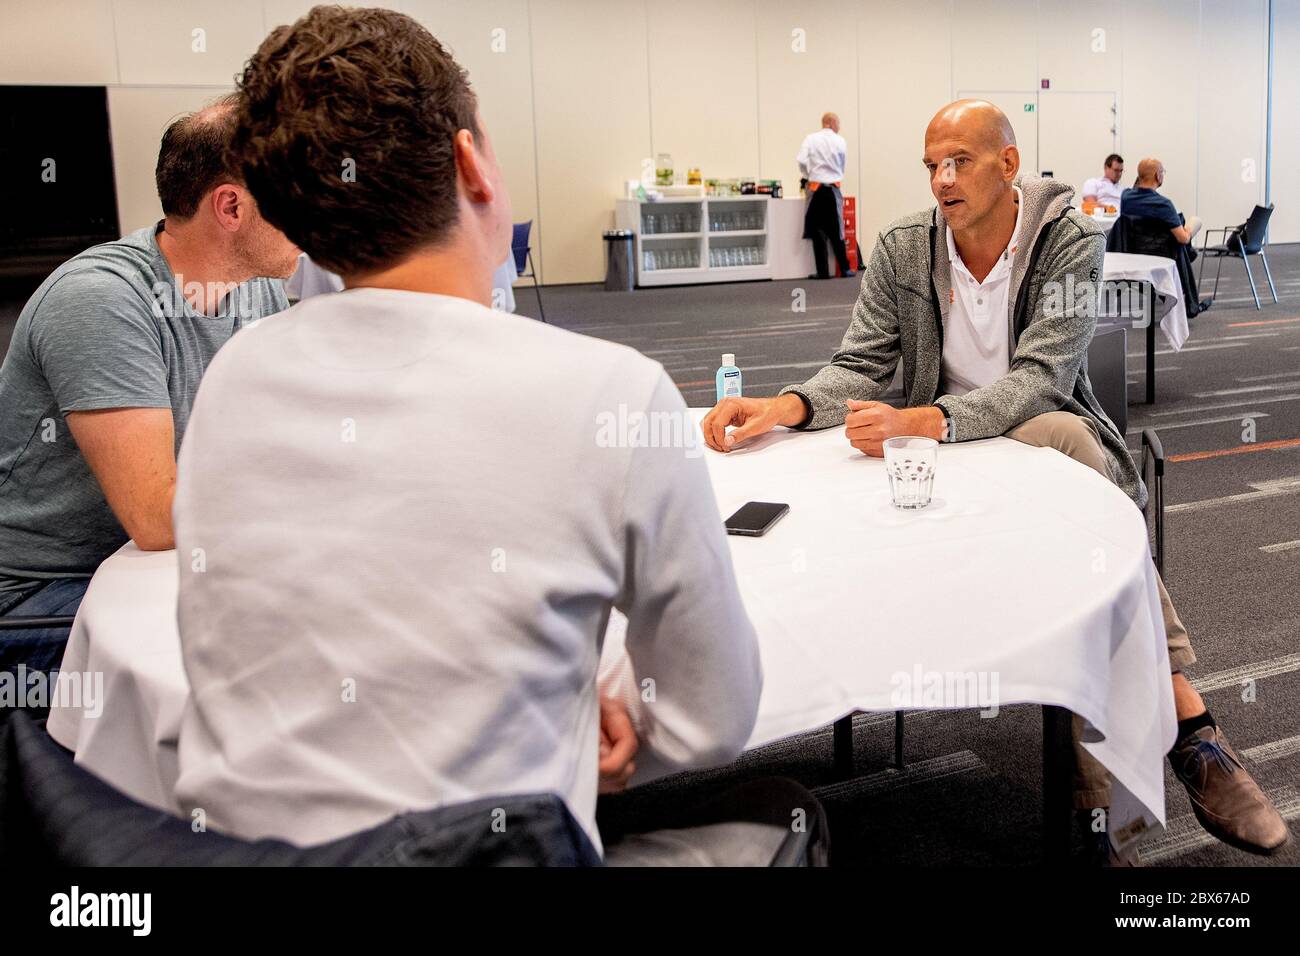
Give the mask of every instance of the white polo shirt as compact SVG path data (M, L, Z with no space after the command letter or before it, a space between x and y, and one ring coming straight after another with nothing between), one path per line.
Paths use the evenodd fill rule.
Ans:
M977 281L964 264L955 246L951 230L945 225L945 234L952 282L948 320L945 327L941 365L943 394L960 395L996 381L1009 371L1010 355L1010 289L1012 269L1020 235L1023 198L1020 187L1014 187L1017 200L1017 215L1013 234L1007 247L983 282Z
M1104 176L1092 178L1086 181L1080 194L1080 198L1088 196L1095 196L1098 202L1119 208L1122 189L1118 184L1112 182Z
M847 145L845 139L833 130L828 127L805 137L797 156L797 162L801 170L810 181L825 184L843 181L845 171Z

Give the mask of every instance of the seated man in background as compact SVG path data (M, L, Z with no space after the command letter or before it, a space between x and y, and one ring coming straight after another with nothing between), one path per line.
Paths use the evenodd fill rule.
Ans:
M1095 296L1062 303L1059 289L1095 284L1102 268L1103 243L1099 226L1070 206L1071 188L1052 179L1018 178L1019 157L1010 123L994 105L966 99L941 109L926 129L924 157L937 207L898 220L883 230L865 274L849 328L833 361L804 384L788 386L777 398L727 398L703 420L706 441L723 452L774 427L823 428L844 424L850 444L867 454L881 457L883 441L900 434L961 442L1001 435L1033 445L1056 448L1115 482L1141 508L1147 494L1124 440L1095 398L1083 362L1096 325ZM1202 825L1220 840L1261 853L1273 853L1290 838L1286 823L1235 755L1195 688L1181 672L1197 658L1161 581L1160 590L1179 732L1170 760ZM1075 804L1086 827L1091 809L1109 806L1109 775L1077 741L1083 726L1077 717ZM897 409L873 400L888 384L902 360L909 407ZM914 290L940 290L937 299Z
M1088 179L1084 184L1081 197L1084 203L1096 203L1117 209L1121 208L1121 189L1119 185L1124 169L1124 159L1118 154L1112 153L1105 159L1103 176Z
M214 829L247 838L274 836L307 845L362 830L399 813L480 797L545 791L560 794L597 847L597 786L624 784L631 750L627 721L602 720L595 681L603 633L614 606L628 615L626 646L641 696L639 770L726 763L744 747L756 719L761 673L756 639L741 602L713 492L682 397L660 365L629 349L491 309L493 271L512 243L511 205L467 77L434 37L409 17L388 10L319 7L265 39L243 73L235 152L260 207L314 261L343 277L346 290L309 299L230 342L205 376L181 453L175 511L181 570L178 625L192 696L179 736L178 806L203 808ZM602 420L622 416L678 425L678 442L601 434ZM206 571L192 571L191 550L204 549ZM355 160L355 182L340 177L344 158ZM602 772L603 756L625 767ZM357 106L339 118L338 102Z
M1192 241L1202 226L1202 219L1194 216L1187 223L1171 201L1157 191L1164 181L1165 168L1159 159L1147 158L1140 161L1135 186L1123 191L1121 198L1121 219L1113 226L1107 242L1108 251L1155 255L1174 259L1178 268L1188 316L1192 317L1210 307L1211 299L1200 300L1195 273L1191 264L1197 256Z
M238 175L225 165L235 116L229 97L172 123L163 135L155 174L165 219L119 240L90 248L56 269L37 290L20 313L0 378L0 615L32 617L74 614L97 566L130 538L144 551L173 548L171 513L176 456L199 381L215 352L244 324L288 307L279 279L293 272L298 250L263 219ZM0 670L22 664L41 671L57 667L68 634L66 629L0 630Z

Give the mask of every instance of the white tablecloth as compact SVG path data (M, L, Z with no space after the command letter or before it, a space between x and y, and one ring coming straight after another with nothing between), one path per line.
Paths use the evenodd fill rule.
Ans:
M1004 438L941 447L932 507L906 514L889 506L883 462L853 451L839 429L803 434L779 430L728 456L705 453L723 517L748 500L788 502L792 511L764 537L729 539L746 605L760 638L766 683L751 747L826 725L849 712L983 705L989 701L932 699L935 675L984 675L999 705L1027 702L1062 705L1085 718L1096 732L1088 747L1119 781L1112 803L1112 823L1119 826L1138 816L1164 823L1163 757L1174 741L1176 726L1155 574L1141 514L1115 486L1054 450L1032 448ZM174 552L144 554L128 544L97 571L79 612L64 660L64 671L104 672L103 713L93 718L71 709L55 709L48 724L55 740L76 751L78 762L136 798L171 810L180 717L188 694L176 629L177 560ZM613 635L605 653L618 651Z
M1118 214L1113 215L1101 214L1091 214L1090 218L1100 226L1104 232L1108 234L1119 217Z
M1103 280L1125 279L1151 282L1158 294L1165 299L1157 301L1155 313L1161 328L1173 349L1181 349L1189 334L1188 320L1181 283L1175 260L1163 257L1125 253L1107 252L1104 259Z

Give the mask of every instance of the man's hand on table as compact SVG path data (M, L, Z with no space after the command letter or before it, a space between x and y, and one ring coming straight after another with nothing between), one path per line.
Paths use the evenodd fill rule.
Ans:
M845 420L845 433L853 447L872 457L883 457L883 441L898 436L920 436L942 441L948 429L943 411L937 406L897 409L883 402L847 400L849 412Z
M795 427L803 423L807 414L803 400L796 394L789 393L773 398L727 398L718 403L702 420L701 427L707 444L715 450L725 452L749 439L767 432L777 426ZM732 425L738 426L728 435L725 428Z
M624 790L636 769L633 758L640 745L626 708L620 701L602 696L600 700L600 729L598 794L616 793Z

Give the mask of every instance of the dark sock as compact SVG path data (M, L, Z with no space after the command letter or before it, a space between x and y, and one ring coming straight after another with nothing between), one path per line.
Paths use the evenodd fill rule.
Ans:
M1178 721L1178 741L1182 740L1202 727L1213 727L1218 726L1207 708L1204 714Z

